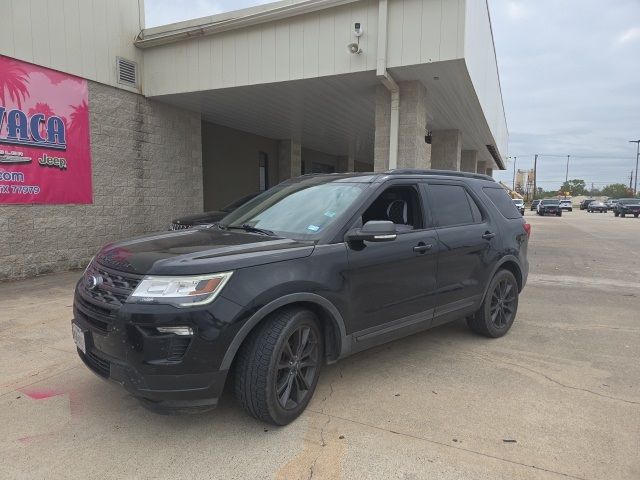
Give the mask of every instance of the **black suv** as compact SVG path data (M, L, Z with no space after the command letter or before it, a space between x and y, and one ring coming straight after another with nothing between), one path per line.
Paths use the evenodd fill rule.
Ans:
M613 208L614 213L615 217L619 216L624 218L627 215L632 215L637 218L640 216L640 199L628 198L623 199L619 199Z
M589 204L595 202L595 199L584 199L586 200L582 200L579 205L579 209L582 210L588 209Z
M537 214L542 216L546 215L551 214L558 216L562 216L562 210L560 206L560 202L558 200L550 199L541 200L537 207Z
M243 407L258 419L284 426L302 413L314 391L323 364L334 362L351 354L464 317L472 330L488 337L501 337L511 328L528 272L527 249L530 229L503 188L491 178L483 175L430 171L398 170L383 173L312 175L289 180L256 197L214 225L175 232L165 232L107 245L95 257L76 286L72 331L82 361L97 374L119 383L155 411L206 409L216 405L228 376L232 377L235 393Z

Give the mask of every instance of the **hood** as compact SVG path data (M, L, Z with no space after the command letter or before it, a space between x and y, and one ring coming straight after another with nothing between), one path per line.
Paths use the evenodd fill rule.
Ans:
M209 224L217 222L226 216L229 212L221 211L210 211L201 213L183 216L179 218L173 220L172 223L183 225L188 225Z
M213 228L197 228L193 229L149 235L106 245L96 257L98 263L115 270L137 274L170 275L194 275L219 272L282 261L309 256L315 247L314 242L288 239L234 231L225 231Z

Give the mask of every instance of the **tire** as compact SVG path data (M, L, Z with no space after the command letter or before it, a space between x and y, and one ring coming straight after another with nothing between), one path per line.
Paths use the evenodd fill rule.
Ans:
M467 324L473 332L492 338L498 338L504 336L510 329L515 319L517 312L519 291L516 279L511 271L505 270L499 270L491 281L481 308L471 317L467 318ZM501 297L503 300L501 308L499 301Z
M570 207L569 212L572 212L572 208L571 209Z
M623 218L625 218L626 214L624 213L620 213L620 217Z
M640 214L634 214L634 217L637 218L638 218Z
M614 212L614 216L617 217L619 216L619 213L618 212Z
M311 311L301 308L288 308L276 312L263 321L251 334L241 347L236 362L234 392L236 397L245 410L257 419L276 425L285 425L296 419L304 410L312 397L317 384L323 360L323 336L316 316Z
M555 214L560 217L561 215L562 217L562 212L558 212L560 213Z

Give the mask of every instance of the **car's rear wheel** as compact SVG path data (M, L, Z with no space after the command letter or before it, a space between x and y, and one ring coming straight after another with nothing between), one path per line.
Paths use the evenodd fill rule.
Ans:
M614 212L614 216L617 217L619 216L619 213L618 212Z
M624 213L620 213L620 217L625 218L626 214Z
M497 338L506 334L509 330L514 322L518 307L519 291L518 284L514 275L508 270L499 270L491 281L481 308L471 317L467 318L467 323L470 329L475 332L482 335L493 338Z
M238 400L249 413L260 420L277 425L286 425L295 419L303 412L310 400L316 387L322 363L323 341L317 318L311 311L301 308L289 308L277 312L263 322L251 335L240 349L237 360L234 390Z

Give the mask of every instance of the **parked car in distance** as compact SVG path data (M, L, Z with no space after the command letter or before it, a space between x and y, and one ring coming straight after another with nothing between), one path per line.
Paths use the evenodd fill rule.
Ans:
M616 204L614 208L614 214L617 218L619 216L623 218L627 215L632 215L637 218L640 216L640 199L628 198L623 199L619 199Z
M537 211L537 207L541 201L537 199L532 201L530 208L531 211Z
M606 204L602 202L598 201L593 201L588 205L587 210L587 212L593 213L591 212L607 213L608 212L608 208Z
M307 175L285 181L242 206L213 226L139 237L106 245L97 253L76 285L72 331L80 359L96 374L119 384L150 408L159 412L209 409L216 406L229 375L237 401L256 419L283 426L300 415L311 399L324 365L378 345L464 317L473 332L494 338L507 334L516 317L519 297L528 277L527 251L530 229L505 190L489 176L468 173L413 170L397 170L388 172Z
M236 209L250 200L256 197L259 193L255 193L241 197L218 211L209 211L201 213L184 216L173 220L168 230L181 230L190 228L197 225L209 225L217 222Z
M513 201L516 207L521 214L522 215L524 216L525 210L524 200L522 199L513 199Z
M610 199L605 202L605 203L608 207L611 210L615 212L615 205L617 204L618 200L619 199Z
M595 202L595 199L586 199L582 201L581 201L579 205L579 209L582 210L583 210L587 209L590 203Z
M566 210L570 212L572 212L572 204L571 200L561 200L560 199L559 204L561 210Z
M542 216L550 214L553 214L557 216L562 216L562 210L560 206L560 201L553 199L545 199L541 200L537 207L537 214Z

